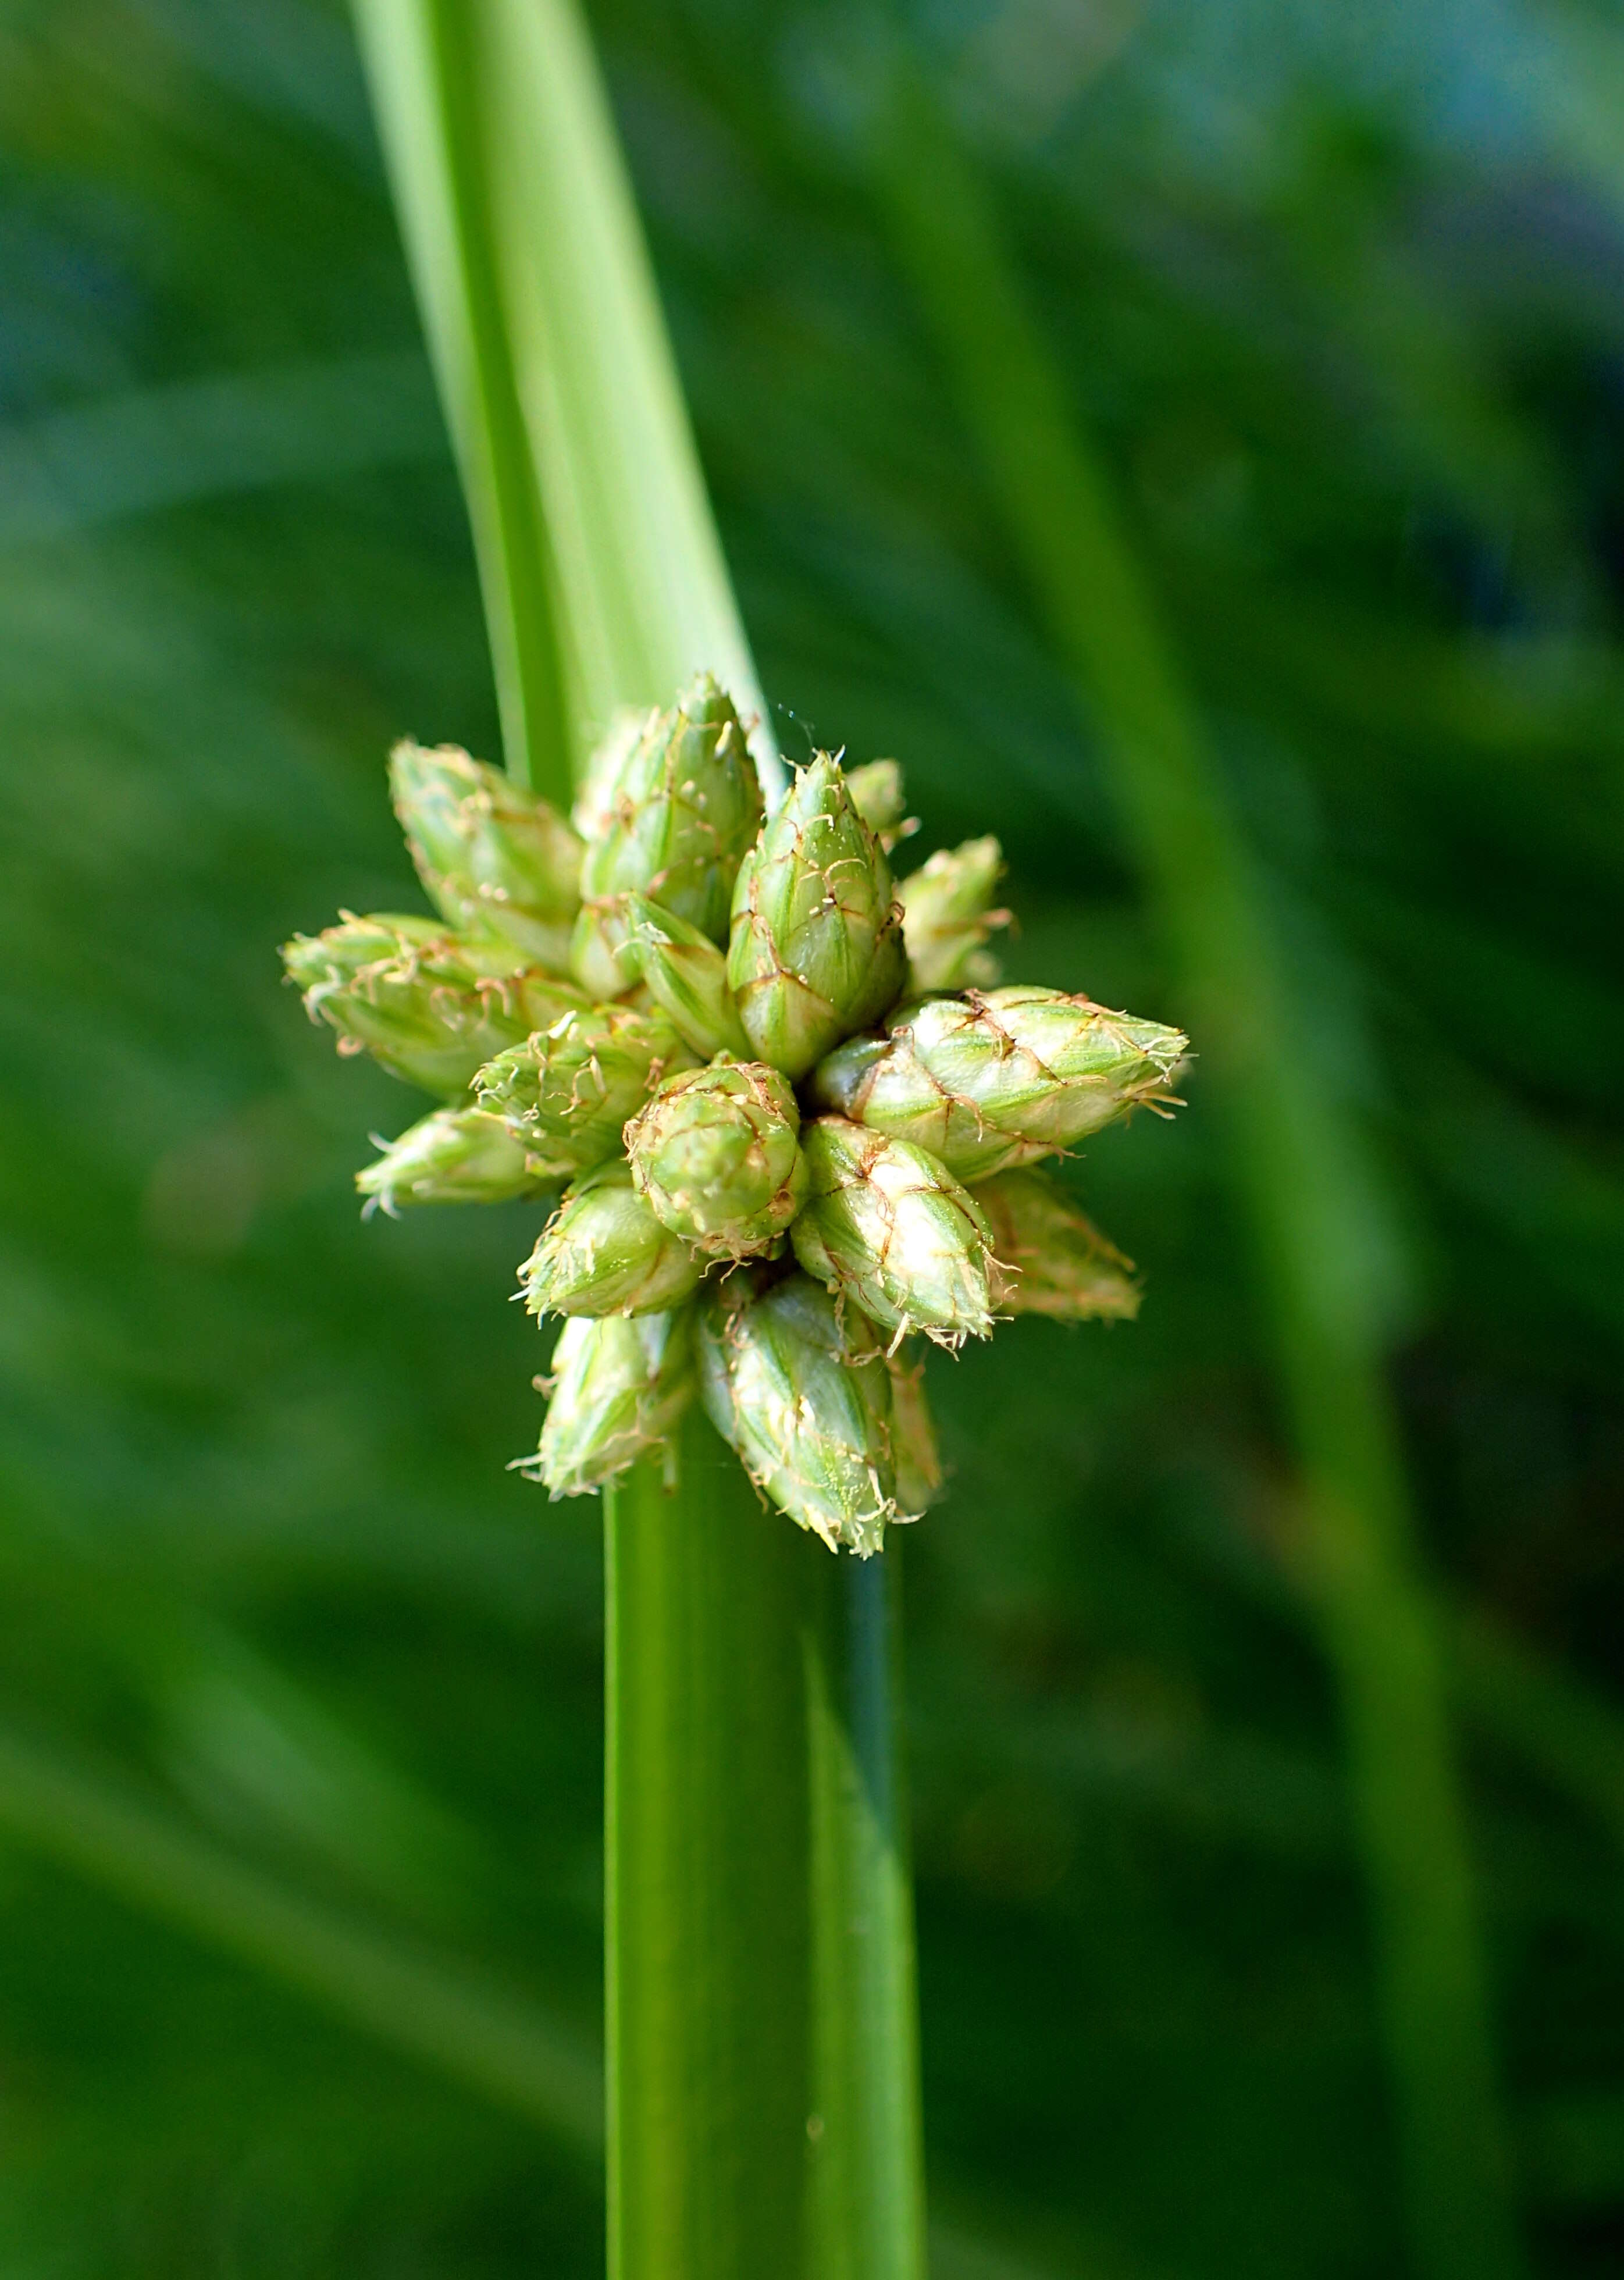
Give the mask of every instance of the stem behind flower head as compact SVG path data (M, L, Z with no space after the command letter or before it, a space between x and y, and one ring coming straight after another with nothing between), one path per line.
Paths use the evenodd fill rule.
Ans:
M607 1498L607 1953L611 2274L631 2280L917 2280L923 2271L921 2171L909 1891L896 1773L889 1601L881 1562L853 1575L756 1500L736 1463L697 1413L686 1422L676 1492L647 1467ZM703 485L624 170L586 37L569 0L355 0L362 39L422 311L470 504L511 771L556 799L620 708L665 703L701 667L716 673L744 712L770 806L783 784Z
M1372 1906L1378 1987L1407 2193L1413 2269L1433 2280L1512 2280L1522 2266L1495 2073L1480 1930L1435 1621L1419 1570L1397 1426L1384 1373L1383 1324L1369 1290L1351 1134L1291 1040L1290 992L1197 714L1109 488L1003 246L982 189L928 90L901 65L873 111L872 156L896 250L937 337L1038 605L1099 741L1180 975L1184 1006L1226 1113L1237 1202L1250 1223L1304 1485L1296 1566L1341 1696L1345 1747Z

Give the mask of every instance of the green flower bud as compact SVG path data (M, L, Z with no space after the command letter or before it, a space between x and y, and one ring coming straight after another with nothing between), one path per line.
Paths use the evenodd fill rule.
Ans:
M993 931L1010 924L1010 912L991 907L993 893L1004 867L999 841L990 836L934 853L921 868L899 882L911 994L957 990L972 984L986 988L998 982L999 963L984 947Z
M668 1071L686 1058L676 1034L663 1016L621 1005L573 1010L490 1060L475 1078L479 1105L499 1117L523 1144L538 1173L567 1178L620 1152L623 1128Z
M856 811L835 759L820 754L800 773L740 870L735 895L727 974L746 1034L759 1057L797 1079L842 1038L876 1021L902 992L906 962L889 869L873 833Z
M920 1517L940 1493L944 1475L926 1389L924 1365L900 1353L888 1357L892 1392L892 1451L899 1521Z
M992 1296L998 1314L1037 1313L1064 1320L1134 1319L1139 1311L1141 1291L1133 1278L1134 1265L1108 1242L1058 1184L1039 1171L1028 1168L1005 1171L972 1190L989 1226L993 1251Z
M597 1490L641 1460L663 1449L671 1466L669 1439L696 1390L693 1308L687 1306L667 1313L567 1319L555 1347L550 1402L536 1455L516 1467L547 1486L553 1500Z
M1174 1028L1103 1009L1087 998L1026 985L952 998L933 998L898 1012L886 1036L856 1039L827 1057L816 1072L812 1089L818 1102L848 1118L911 1140L935 1153L958 1179L973 1182L1058 1152L1135 1106L1171 1104L1170 1082L1188 1041Z
M361 918L342 913L341 922L316 936L295 936L281 951L288 974L302 989L312 1020L325 1021L338 1032L340 1053L368 1051L392 1073L432 1092L453 1098L466 1090L480 1067L499 1051L587 1001L575 985L527 966L520 949L494 936L470 938L451 935L439 920L394 914Z
M422 882L438 907L455 926L472 931L492 931L516 944L533 961L561 970L566 964L571 928L578 905L582 845L566 821L549 804L523 793L506 775L452 746L429 750L406 740L395 747L389 766L395 807Z
M882 1329L897 1335L920 1330L938 1343L958 1345L966 1335L989 1335L988 1228L974 1201L934 1157L917 1146L837 1118L823 1118L805 1126L802 1146L811 1180L805 1205L791 1229L791 1240L800 1266L838 1295L855 1303Z
M843 1546L866 1558L881 1548L885 1525L897 1514L891 1451L891 1378L874 1334L851 1307L839 1311L824 1290L798 1274L755 1296L745 1274L723 1277L699 1312L698 1334L701 1393L709 1416L760 1489L797 1524L818 1535L832 1551Z
M523 1147L499 1120L477 1110L446 1108L431 1113L388 1145L377 1160L356 1174L356 1187L368 1200L367 1212L380 1206L393 1217L402 1206L440 1204L496 1203L543 1193L548 1184L529 1169Z
M575 1181L519 1274L527 1311L537 1315L550 1312L576 1316L634 1315L671 1310L689 1297L700 1280L701 1266L687 1245L667 1231L634 1187L630 1168L623 1159L615 1159Z
M759 1063L724 1059L668 1079L626 1131L626 1142L636 1185L663 1224L707 1256L742 1258L764 1252L790 1224L805 1197L807 1175L798 1144L799 1112L791 1088L777 1072Z
M722 1051L747 1059L750 1050L727 981L725 955L704 934L648 898L635 894L625 897L623 908L640 978L650 998L666 1014L686 1044L707 1061Z
M759 828L764 808L757 773L733 704L712 677L702 674L675 706L650 716L612 784L607 828L589 844L581 875L582 910L571 946L573 968L589 988L624 990L636 976L621 958L626 938L623 915L603 907L627 891L644 892L717 943L725 939L733 888L740 863Z
M606 734L591 752L581 774L570 818L581 840L590 843L601 840L611 828L620 782L650 716L645 712L631 706L618 711Z
M907 815L902 768L895 759L881 759L844 771L844 782L850 802L888 854L898 840L918 827Z

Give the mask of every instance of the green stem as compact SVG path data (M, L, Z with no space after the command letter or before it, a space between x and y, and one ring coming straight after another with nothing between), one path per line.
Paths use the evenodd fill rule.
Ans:
M805 1720L798 1648L809 1546L758 1502L736 1464L701 1419L685 1435L682 1493L666 1494L657 1471L643 1470L606 1500L608 1608L606 1820L610 2272L681 2280L740 2280L775 2268L799 2235L807 2116L807 2037L810 2015Z
M1352 1137L1292 1046L1292 1009L1246 851L1233 822L1198 716L1101 467L1003 245L983 191L927 92L900 69L874 117L874 164L898 253L936 334L1038 602L1102 747L1179 969L1182 1009L1227 1116L1234 1175L1251 1224L1305 1483L1297 1563L1337 1684L1372 1906L1380 1998L1405 2172L1414 2267L1434 2280L1507 2280L1521 2268L1491 2055L1484 1969L1436 1629L1413 1556L1411 1518L1359 1210Z
M882 1560L823 1563L816 1623L804 1632L814 1847L814 1932L820 2000L814 2037L811 2154L812 2270L827 2280L923 2280L925 2253L912 1897L898 1742L900 1555L895 1544Z
M878 1582L833 1580L828 1555L759 1504L705 1422L687 1426L677 1490L644 1471L606 1498L609 2253L615 2280L916 2279L922 2199L909 1891L895 1769L887 1598ZM666 702L701 666L716 672L746 710L769 801L783 783L714 527L612 119L584 30L570 0L356 0L412 264L470 498L513 769L555 792L620 708ZM555 726L540 732L543 666L552 672Z
M502 304L478 98L476 27L458 0L356 0L356 16L426 335L467 500L491 648L506 766L518 780L557 796L567 785L570 739L554 615L552 565Z

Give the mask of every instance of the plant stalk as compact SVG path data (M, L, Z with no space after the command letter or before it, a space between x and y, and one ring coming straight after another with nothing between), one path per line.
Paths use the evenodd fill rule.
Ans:
M854 1574L758 1502L736 1462L697 1413L684 1427L677 1490L646 1467L605 1497L607 2015L610 2270L615 2280L922 2280L922 2184L910 1893L898 1777L888 1563ZM569 0L355 0L414 278L471 506L511 770L556 798L617 712L666 702L701 667L718 674L745 713L770 805L784 782L715 531L612 119L583 27Z
M874 172L897 253L935 335L1028 578L1111 774L1179 974L1181 1016L1198 1042L1227 1121L1232 1174L1251 1233L1304 1484L1296 1563L1337 1686L1374 1927L1378 1992L1403 2163L1413 2268L1430 2280L1511 2280L1522 2268L1492 2055L1485 1970L1437 1629L1420 1575L1354 1171L1357 1145L1292 1043L1293 1011L1257 884L1199 719L1098 458L1067 393L974 172L930 92L899 64L871 116Z

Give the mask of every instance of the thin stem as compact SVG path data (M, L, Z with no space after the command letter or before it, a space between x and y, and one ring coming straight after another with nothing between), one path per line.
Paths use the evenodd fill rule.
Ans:
M607 2038L610 2058L609 2270L668 2280L743 2280L767 2270L794 2271L801 2227L807 2113L807 2033L811 2015L805 1723L797 1644L812 1546L758 1503L741 1470L702 1420L693 1419L684 1437L682 1493L667 1494L657 1472L645 1469L608 1499L606 1547L609 1631L606 1683Z
M1251 1228L1305 1482L1298 1565L1337 1683L1373 1912L1380 1997L1405 2165L1415 2268L1435 2280L1506 2280L1521 2268L1491 2055L1484 1969L1435 1623L1414 1564L1410 1513L1355 1182L1351 1137L1291 1046L1292 1013L1247 855L1228 810L1201 723L1108 484L1003 246L983 192L927 91L899 68L874 119L874 163L897 250L938 338L1038 603L1104 751L1180 973L1181 1007L1225 1109L1234 1175Z

